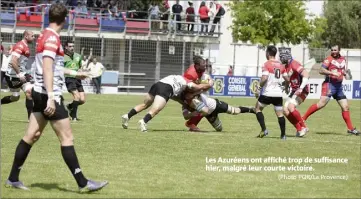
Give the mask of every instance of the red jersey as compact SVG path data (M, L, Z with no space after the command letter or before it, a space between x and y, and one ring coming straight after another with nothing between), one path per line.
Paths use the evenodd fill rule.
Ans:
M22 40L18 42L13 46L11 54L11 58L8 59L11 60L12 60L13 57L17 57L20 69L20 71L26 71L26 67L28 60L30 56L30 50L26 41ZM12 67L9 67L6 74L9 76L14 77L17 75L15 71Z
M287 65L286 70L287 73L290 78L291 91L295 91L299 89L302 83L302 77L301 73L304 71L304 67L297 61L295 60L291 60L291 62Z
M51 28L46 28L40 35L37 41L36 45L35 68L36 66L35 73L35 81L34 90L37 92L47 94L47 92L53 92L57 95L62 95L62 88L64 84L64 70L63 72L64 64L64 53L63 49L61 45L59 34ZM46 91L43 75L43 57L49 57L54 60L53 65L53 91Z
M325 81L328 82L335 83L339 83L343 81L343 75L347 69L347 62L345 58L346 57L341 56L338 58L334 58L331 56L329 56L323 61L322 66L322 67L332 72L339 72L341 75L339 77L331 76L333 75L326 76Z
M282 63L276 60L268 60L264 65L262 71L262 75L267 76L269 76L268 77L267 81L262 90L261 95L267 96L270 97L282 97L282 93L283 91L281 87L281 85L283 81L283 77L287 75L286 70Z
M189 80L193 81L193 82L198 84L199 83L204 72L200 73L197 72L193 64L186 70L187 71L183 74L183 78L184 77Z

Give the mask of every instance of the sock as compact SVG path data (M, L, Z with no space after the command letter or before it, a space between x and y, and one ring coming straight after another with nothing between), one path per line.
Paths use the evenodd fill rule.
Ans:
M72 103L68 104L69 109L72 109L73 105L73 101Z
M255 113L253 108L245 107L240 106L239 109L240 107L241 113Z
M297 121L302 127L306 127L306 126L303 119L300 114L298 110L296 109L295 108L293 112L290 112L290 116L291 114L293 118L297 120Z
M202 114L198 114L198 115L193 117L187 121L188 126L189 125L194 124L196 127L198 125L201 120L202 120L203 116Z
M80 104L79 101L73 101L72 106L72 110L70 114L70 116L73 118L71 119L77 118L77 112L79 104Z
M144 122L147 123L152 119L152 117L149 113L145 115L143 119Z
M297 120L297 119L294 118L293 115L289 114L290 115L286 116L288 120L289 120L291 124L293 124L297 131L301 131L302 129L302 127Z
M64 160L70 170L76 181L78 185L78 186L82 188L86 186L88 181L84 176L80 168L79 164L75 151L74 146L61 146L61 152Z
M319 110L317 104L314 104L310 106L307 111L303 117L303 120L306 121L310 115L311 115L315 112Z
M15 155L11 171L10 175L8 179L12 182L16 182L19 181L19 176L21 168L25 161L29 153L32 146L27 143L23 140L21 140L18 145L15 152Z
M278 121L280 128L281 132L281 136L284 136L285 134L286 124L285 119L282 115L282 117L278 117Z
M262 112L257 112L256 115L258 121L261 127L262 131L265 131L266 129L265 121L264 120L264 116Z
M11 98L11 96L6 96L1 99L1 104L7 104L12 103Z
M128 119L129 119L138 113L137 112L134 108L130 110L128 114Z
M354 128L352 124L352 122L350 116L350 112L348 111L342 111L342 116L344 120L347 125L348 130L353 130Z
M28 119L29 119L32 112L33 106L33 100L26 99L25 103L27 110L28 115Z

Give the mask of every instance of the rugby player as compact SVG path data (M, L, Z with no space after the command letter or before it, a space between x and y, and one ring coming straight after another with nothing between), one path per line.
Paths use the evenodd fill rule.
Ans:
M180 75L170 75L160 80L156 83L152 85L147 95L146 95L143 103L136 106L130 110L128 114L124 114L122 117L122 125L124 129L128 129L128 123L129 119L138 113L146 109L152 105L151 109L148 112L144 117L144 118L138 121L140 128L142 132L146 132L147 128L146 126L148 122L158 114L165 106L171 97L179 95L187 88L193 91L207 90L212 86L208 84L196 84Z
M273 105L276 114L278 118L278 122L281 130L281 139L286 139L285 131L286 125L285 119L283 115L283 100L282 96L283 91L282 86L282 81L281 76L285 81L288 86L289 79L285 68L282 63L276 60L277 48L271 45L267 47L266 52L267 61L265 63L262 70L262 75L259 89L255 96L259 98L255 106L256 110L256 116L259 123L262 129L258 137L261 138L268 135L268 131L265 124L264 116L262 110L267 106L271 104Z
M29 74L25 72L27 63L30 56L30 50L28 44L32 43L35 37L33 31L25 30L23 34L23 39L15 44L12 50L8 68L5 75L5 79L12 94L11 96L6 96L1 99L1 105L10 103L18 101L20 98L20 89L24 92L26 96L26 106L28 114L28 119L29 119L33 106L33 102L31 98L31 90L33 86L33 77Z
M35 83L32 92L32 97L34 101L34 106L25 135L21 140L16 148L14 160L10 174L5 184L6 187L11 187L25 190L29 190L19 179L19 175L22 167L33 145L40 137L48 122L50 122L52 128L57 135L61 145L61 152L64 160L70 170L78 185L80 192L89 192L99 190L108 184L108 181L101 182L97 182L87 179L84 175L79 165L78 159L74 149L73 136L68 113L63 104L62 89L64 82L64 74L71 75L81 78L88 76L83 72L78 72L64 68L63 64L64 58L64 52L61 43L59 34L63 26L66 22L66 17L68 13L67 8L62 4L52 4L49 10L49 27L43 31L37 40L35 63Z
M303 103L307 97L309 93L309 84L308 86L309 75L308 71L297 61L293 59L291 53L287 51L288 52L283 52L279 55L281 63L285 64L286 71L290 79L290 87L291 89L286 102L284 106L284 114L290 122L294 125L297 130L296 136L300 136L302 137L307 133L308 129L305 124L300 113L296 107Z
M331 55L326 58L323 62L319 72L322 75L326 75L325 80L322 84L322 90L320 99L317 103L310 106L305 114L304 113L303 119L306 121L310 115L321 109L327 105L332 96L338 103L341 109L343 119L345 122L348 130L347 131L348 134L359 135L360 133L353 125L351 120L348 102L346 97L343 91L342 83L344 76L351 76L350 72L347 68L347 61L344 56L341 56L340 51L340 46L336 45L331 47Z
M73 97L73 99L72 103L68 104L67 107L70 112L70 116L72 121L78 121L79 119L77 114L78 112L78 106L83 105L85 102L85 93L80 79L73 77L69 75L65 75L65 83L69 93L71 93ZM65 49L64 64L65 68L67 68L71 70L77 71L81 68L82 64L82 59L83 61L82 55L79 54L74 52L74 42L71 40L67 40L65 44Z

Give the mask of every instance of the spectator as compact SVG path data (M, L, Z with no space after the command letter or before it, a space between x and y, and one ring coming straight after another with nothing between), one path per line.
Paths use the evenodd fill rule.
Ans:
M176 0L176 5L175 3L172 7L173 18L174 20L174 15L177 23L177 30L180 31L181 29L182 24L180 23L181 21L181 14L183 10L183 7L179 4L179 0Z
M158 5L154 2L152 2L148 10L150 19L153 20L157 20L159 19L159 15L160 11ZM153 30L158 28L158 22L153 22L152 20L151 27Z
M230 64L229 69L227 75L228 76L233 76L233 71L234 73L233 69L233 66L231 65Z
M160 25L162 25L161 29L164 29L162 30L167 31L168 29L168 22L169 18L170 8L169 4L167 0L164 0L162 6L163 4L162 11L162 16L161 20L163 20L163 23Z
M102 3L102 1L100 0L96 0L95 2L95 6L99 8L101 7Z
M208 33L208 24L210 20L209 15L208 17L209 9L208 7L207 7L205 2L203 1L202 1L198 12L199 14L202 25L201 26L201 32L203 33L204 28L206 33L207 31Z
M78 2L76 8L75 7L75 12L76 14L81 13L82 13L82 9L81 2Z
M187 30L193 32L194 30L194 25L193 23L195 22L195 9L194 11L193 3L190 1L188 1L189 6L186 10L186 22L189 22L193 24L189 24L188 23L188 27Z
M88 10L85 2L83 2L81 6L81 12L85 14L89 13L88 12Z
M215 0L216 8L216 13L215 17L213 21L212 27L210 31L212 33L214 33L216 25L219 23L220 23L221 17L225 14L225 10L221 4L216 1ZM218 30L220 33L220 26L218 26Z
M66 5L73 7L77 6L77 2L78 4L77 0L67 0Z
M93 57L92 62L89 64L88 69L89 67L90 71L95 72L100 75L96 77L96 76L92 78L92 80L95 86L96 90L96 94L100 94L101 92L101 76L104 70L104 66L99 62L98 63L96 57Z

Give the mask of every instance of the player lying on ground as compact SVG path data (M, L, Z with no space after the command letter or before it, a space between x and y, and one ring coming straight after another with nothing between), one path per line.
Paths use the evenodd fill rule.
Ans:
M297 61L293 59L290 52L283 52L279 55L281 63L285 64L286 71L290 79L290 85L285 87L287 88L290 86L290 92L287 100L284 105L284 113L287 118L295 127L297 131L296 136L303 137L307 133L308 129L305 124L300 113L299 112L296 107L303 103L307 97L309 93L309 86L308 84L309 74L301 64Z
M241 107L234 107L229 105L225 102L217 99L211 98L204 94L200 94L200 97L203 104L207 107L208 107L207 113L205 116L209 122L213 127L216 131L222 131L222 123L219 119L218 114L223 113L225 113L233 115L237 115L243 113L254 113L255 115L255 109L253 108L239 106ZM190 107L185 103L184 102L182 107L183 111L183 118L187 120L199 114L199 112L194 109Z
M147 95L146 95L143 103L136 106L130 110L128 114L124 114L122 117L122 124L123 128L128 129L128 123L129 119L138 113L152 106L148 113L144 117L144 118L138 121L140 128L142 132L147 132L146 124L160 112L165 106L170 98L175 95L179 95L181 93L187 88L196 91L209 89L212 86L209 84L202 84L198 85L190 81L179 75L170 75L160 80L156 83L152 85Z
M85 78L86 74L70 70L64 68L63 64L64 58L64 52L61 43L59 34L66 21L66 17L68 13L67 8L61 3L51 5L49 12L49 27L42 31L37 41L36 55L35 60L35 83L32 92L32 97L34 101L34 106L26 133L16 148L15 155L11 171L5 186L28 190L28 189L19 179L19 175L25 161L33 145L40 137L48 122L50 122L52 128L57 135L61 145L61 152L64 160L70 170L78 185L80 192L89 192L99 190L108 184L108 182L97 182L87 179L84 175L79 165L78 159L74 147L74 139L67 110L65 108L63 103L62 90L64 83L64 74Z
M261 138L268 135L268 131L265 124L264 116L262 110L267 106L271 104L274 106L274 109L277 116L279 125L281 130L281 139L286 139L285 131L286 127L286 123L283 114L283 97L282 81L281 76L286 82L290 82L285 69L285 68L275 57L277 53L277 48L274 46L268 46L266 50L266 56L268 61L263 65L262 75L260 83L260 87L258 91L260 94L256 92L256 97L260 96L255 106L256 108L256 116L259 123L262 129L258 137ZM288 85L288 83L285 84Z
M340 48L337 44L331 47L331 56L328 56L324 61L320 69L319 73L326 76L325 80L322 84L322 90L320 99L318 103L311 105L303 117L304 120L306 121L310 115L321 109L327 105L332 96L338 103L341 108L343 118L347 126L347 133L355 135L359 135L360 133L353 125L351 120L348 102L346 97L343 92L343 88L342 83L344 76L346 77L351 76L350 72L347 68L347 61L344 56L340 56Z
M15 45L12 50L9 65L5 77L5 79L9 87L12 94L11 96L6 96L1 99L1 105L6 104L18 101L20 98L20 89L24 92L26 96L26 106L28 114L28 119L29 119L33 106L33 102L31 96L31 90L33 86L33 79L31 75L25 72L27 63L30 56L30 50L28 44L32 43L35 37L32 31L25 30L23 34L23 39L17 43Z

